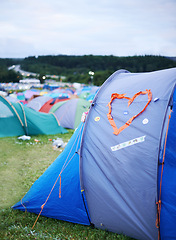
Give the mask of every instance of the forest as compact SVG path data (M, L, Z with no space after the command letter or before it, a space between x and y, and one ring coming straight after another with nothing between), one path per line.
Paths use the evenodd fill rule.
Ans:
M0 83L16 82L20 82L18 81L23 78L22 77L19 73L16 73L16 72L12 70L8 70L8 66L9 67L16 64L20 64L23 60L24 59L16 59L4 58L0 58Z
M162 56L147 55L143 56L135 56L119 57L111 55L108 56L90 55L77 56L73 55L49 55L45 56L32 56L22 59L0 59L0 82L17 82L23 77L11 70L8 71L8 67L14 64L20 64L23 70L31 72L38 73L41 80L43 75L51 75L66 76L65 81L73 83L74 82L78 82L87 84L92 83L98 86L102 84L112 73L120 69L125 69L131 72L147 72L176 67L176 63L175 58L170 58ZM94 72L94 76L92 79L89 73L90 71ZM58 77L58 81L60 80Z

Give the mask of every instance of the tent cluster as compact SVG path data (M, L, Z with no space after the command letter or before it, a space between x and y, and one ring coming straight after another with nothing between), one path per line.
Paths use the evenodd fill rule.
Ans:
M17 93L18 94L13 93L8 96L0 96L0 105L1 109L0 118L0 137L13 136L18 136L22 134L32 135L45 134L54 134L68 132L64 128L76 129L80 123L81 119L82 113L88 111L91 102L84 99L78 97L79 93L86 90L83 88L79 89L79 92L74 91L71 89L67 89L57 88L52 91L47 91L44 89L41 91L35 89L27 90L26 91ZM93 91L95 93L98 89L98 87L90 87L89 92L89 96Z
M75 94L69 90L63 90L65 91L64 95L60 95L61 89L56 89L52 91L52 93L43 95L32 99L26 106L40 112L51 113L53 113L56 117L59 122L60 125L66 128L75 129L77 128L81 121L81 117L83 112L87 112L89 109L91 102L96 94L96 91L100 88L96 87L88 87L81 89L81 91ZM91 96L91 99L87 100L83 98L79 97L81 92L84 92L88 93L86 94ZM68 97L65 95L69 93ZM91 93L94 92L94 94Z
M84 122L80 124L64 150L46 171L33 185L29 191L13 208L31 212L49 217L81 224L92 224L98 228L107 230L142 240L157 239L159 235L160 240L175 239L176 233L176 130L176 68L170 69L146 73L131 73L125 70L117 71L106 80L94 98L87 116Z
M19 101L25 104L29 103L31 100L37 97L43 96L43 95L47 96L51 98L68 99L74 97L78 97L86 99L90 95L95 96L95 93L98 91L99 87L95 86L88 87L84 86L79 86L77 89L73 87L67 88L65 88L57 86L51 90L45 88L45 85L44 85L42 90L37 89L33 88L26 90L22 92L13 92L9 91L9 93L7 97L7 92L3 92L5 97L10 101L16 102Z
M53 113L56 117L59 123L62 127L72 129L76 129L80 123L81 121L81 117L83 113L84 112L88 111L88 110L90 106L90 102L84 99L78 98L68 99L52 98L49 96L45 96L45 95L32 99L27 105L27 107L34 109L36 111L49 113Z
M28 102L27 107L31 108L37 111L42 112L48 113L52 107L53 106L57 103L60 102L64 101L69 99L69 97L61 95L62 96L57 95L59 96L51 96L47 94L47 95L40 96L35 98Z
M60 126L54 114L49 114L37 112L21 104L20 102L14 103L9 102L5 97L0 96L0 110L1 108L0 115L0 137L16 136L23 135L27 135L52 134L65 133L68 131L61 126Z

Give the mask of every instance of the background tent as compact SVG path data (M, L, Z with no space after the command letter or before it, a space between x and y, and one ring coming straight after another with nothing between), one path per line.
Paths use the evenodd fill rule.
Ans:
M70 96L74 94L75 90L76 89L70 88L58 88L54 90L53 89L52 93L64 93L70 95Z
M176 210L175 177L176 173L175 162L175 116L175 96L173 99L173 95L176 84L176 68L146 73L133 73L123 70L115 72L102 86L94 99L90 109L84 126L80 148L75 149L75 153L79 154L79 165L80 191L82 194L86 209L87 217L95 227L123 234L141 240L158 239L158 228L156 228L157 212L157 201L161 201L160 219L161 240L170 239L175 239L176 233L176 220L175 216ZM35 212L35 205L32 204L36 194L40 194L41 191L37 192L37 182L36 180L35 190L35 194L27 194L28 198L23 197L22 202L31 212ZM159 160L163 158L165 152L165 163L163 167L161 194L161 199L159 193L160 178L158 178L160 166ZM57 194L59 190L59 186L63 186L62 191L70 192L72 188L71 184L64 187L61 183L57 188ZM71 208L72 202L67 202L62 202L62 209L65 209L68 218L67 207ZM72 170L68 167L71 162L71 158L64 172L69 175ZM23 205L19 202L14 208L24 210ZM56 197L52 207L58 204L58 198ZM75 199L78 192L76 191L71 198ZM68 155L72 148L70 143L69 150L64 158ZM165 144L166 134L168 140L165 149ZM49 208L45 216L49 216ZM64 168L65 162L62 158L63 164ZM62 219L60 217L58 212L58 219ZM46 186L45 181L42 185Z
M0 97L0 110L1 108L0 117L0 137L15 136L24 135L29 135L50 134L65 133L68 131L59 125L57 120L53 114L40 113L35 111L34 110L22 105L21 103L11 103L7 100L1 96Z
M19 102L25 105L27 105L28 102L26 100L18 99L16 94L11 94L7 96L3 96L9 101L12 102Z
M28 107L37 111L39 111L44 104L51 99L53 99L49 96L43 95L38 97L37 97L28 102L27 107Z
M88 95L88 97L86 99L87 101L92 102L96 94L92 94Z
M40 91L39 91L35 89L29 89L31 90L27 90L23 92L24 95L26 100L32 99L34 95L37 96L41 95L40 94Z
M60 96L57 96L57 95L53 97L49 100L43 104L43 106L38 110L41 112L43 112L48 113L50 110L55 104L69 99L68 95L66 95L60 94Z
M82 91L79 95L78 94L79 98L83 99L87 99L90 94L90 92L83 91L83 93Z
M18 94L17 92L17 98L20 102L20 100L25 100L25 96L23 92L19 92Z
M53 91L55 89L59 88L59 86L57 84L56 86L52 85L45 84L43 87L43 89L48 89L46 90Z
M48 113L50 110L56 103L61 102L67 100L68 100L68 95L58 94L52 95L54 94L49 95L51 94L45 94L47 95L43 95L35 98L28 102L27 107L31 108L37 111Z
M66 127L64 128L76 129L80 123L81 121L81 117L84 111L85 112L89 110L90 104L89 102L83 99L79 99L75 98L77 99L73 99L55 104L51 109L50 112L54 113L58 120L61 126Z
M75 92L79 98L81 98L85 99L91 94L96 94L98 91L100 87L96 86L90 86L86 87L80 88Z
M15 97L13 97L9 95L5 97L8 101L13 102L19 102L19 100Z

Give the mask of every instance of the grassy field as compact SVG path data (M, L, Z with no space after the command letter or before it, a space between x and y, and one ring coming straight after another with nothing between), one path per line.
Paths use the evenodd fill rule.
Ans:
M64 142L68 142L74 131L69 129L69 133L63 135L37 136L33 136L30 140L26 141L20 140L16 137L0 138L0 216L0 239L8 239L6 240L14 239L18 240L23 239L65 239L109 239L132 240L132 238L101 230L89 226L85 226L52 219L41 216L32 231L32 227L36 219L37 215L29 213L26 213L10 208L24 196L31 186L57 157L63 149L52 150L52 142L48 139L55 139L60 136ZM40 140L36 143L35 139Z

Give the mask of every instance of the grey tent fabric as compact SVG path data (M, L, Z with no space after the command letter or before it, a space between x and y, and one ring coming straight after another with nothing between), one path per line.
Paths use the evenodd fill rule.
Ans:
M157 213L156 203L157 199L158 160L165 135L164 131L166 123L168 117L169 103L175 87L176 81L176 68L147 73L131 73L125 70L121 70L116 72L103 84L95 98L90 109L86 122L83 134L80 155L80 166L81 188L85 193L86 198L92 224L99 228L127 235L142 240L157 239L158 231L155 225ZM152 99L145 111L135 118L129 126L117 135L113 135L113 129L107 117L108 111L108 104L113 93L124 94L131 99L136 93L147 90L151 90L152 95ZM124 125L131 117L136 115L142 111L148 101L148 95L138 95L128 108L128 99L115 99L112 103L112 116L118 128Z
M34 109L35 111L39 111L44 104L52 98L53 97L42 95L44 96L40 96L35 98L30 101L29 102L27 105L27 107Z

